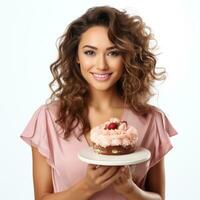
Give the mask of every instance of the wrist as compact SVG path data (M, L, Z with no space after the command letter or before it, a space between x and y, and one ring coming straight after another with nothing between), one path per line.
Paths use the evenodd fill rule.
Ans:
M123 194L122 194L127 200L132 199L133 199L133 198L138 200L140 196L141 190L136 184L132 184L134 185L131 185L131 187L128 187L126 191L125 190Z
M84 193L86 197L89 198L95 193L89 186L85 180L84 178L80 183L80 187L82 188L83 195Z

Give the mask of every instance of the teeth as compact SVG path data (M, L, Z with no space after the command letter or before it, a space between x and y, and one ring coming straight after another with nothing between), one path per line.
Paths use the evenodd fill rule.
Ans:
M99 78L103 77L102 78L109 76L109 74L93 74L97 77L101 77Z

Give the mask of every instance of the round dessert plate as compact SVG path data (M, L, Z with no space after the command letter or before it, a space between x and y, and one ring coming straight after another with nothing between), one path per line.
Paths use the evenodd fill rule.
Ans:
M149 160L149 159L151 155L150 151L144 148L140 148L134 152L129 154L119 155L104 155L96 153L92 148L93 147L88 147L80 152L78 155L78 157L80 160L89 164L101 165L108 166L116 166L127 165L138 164L146 161Z

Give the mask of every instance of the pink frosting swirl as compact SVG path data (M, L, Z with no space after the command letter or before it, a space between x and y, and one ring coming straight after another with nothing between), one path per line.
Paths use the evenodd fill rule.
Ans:
M103 147L112 146L118 146L123 145L121 146L126 146L130 145L133 146L137 143L138 137L138 133L137 129L132 126L128 125L124 122L122 122L117 118L111 118L110 120L93 128L90 133L90 138L92 142ZM104 129L111 123L113 122L118 124L118 125L117 129Z

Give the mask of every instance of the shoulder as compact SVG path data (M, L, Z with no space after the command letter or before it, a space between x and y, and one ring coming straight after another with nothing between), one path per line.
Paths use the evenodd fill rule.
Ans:
M148 113L147 114L148 117L151 118L157 119L158 118L166 117L166 115L164 111L160 108L153 105L150 105L150 108Z
M53 101L49 103L44 104L41 106L46 112L50 112L48 113L53 116L54 119L57 119L59 116L60 106L61 104L59 100L54 100L56 101Z
M151 127L155 127L155 126L159 127L161 126L165 126L169 121L164 111L160 108L153 105L150 105L148 111L145 115L140 115L136 114L132 115L134 116L134 120L137 121L138 125L139 123L141 127L143 127L144 130L149 129Z
M32 119L34 119L38 121L43 121L47 119L45 118L50 118L54 121L59 118L59 116L60 102L58 101L52 101L54 102L47 103L47 102L43 104L42 104L36 108L33 114Z
M157 130L161 131L159 132L163 132L167 133L167 135L171 137L172 136L176 135L177 133L177 131L176 131L171 123L170 119L169 118L168 114L161 109L155 106L152 106L151 115L151 116L153 120L153 124L157 127Z

